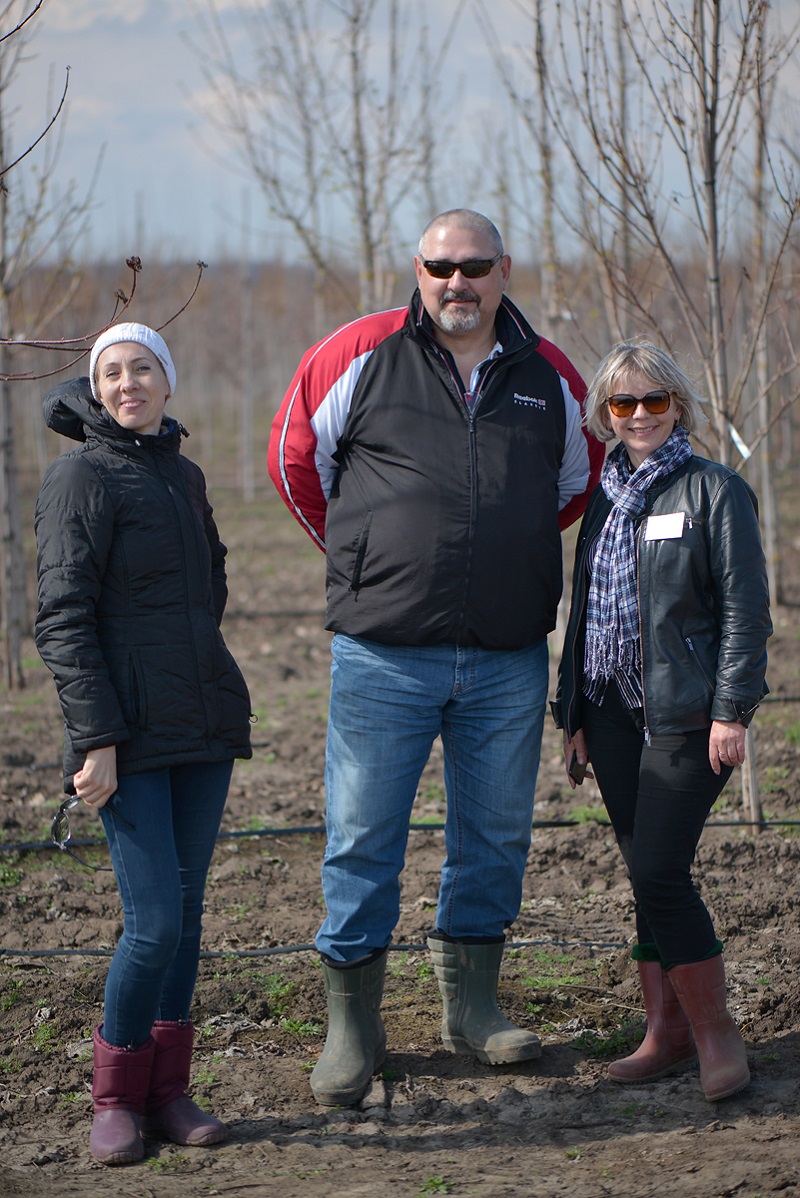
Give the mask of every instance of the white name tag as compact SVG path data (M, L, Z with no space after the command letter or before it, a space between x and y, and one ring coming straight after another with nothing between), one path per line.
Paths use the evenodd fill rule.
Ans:
M647 520L644 537L645 541L651 541L665 539L674 539L681 538L683 534L685 516L683 512L676 512L660 515L650 515Z

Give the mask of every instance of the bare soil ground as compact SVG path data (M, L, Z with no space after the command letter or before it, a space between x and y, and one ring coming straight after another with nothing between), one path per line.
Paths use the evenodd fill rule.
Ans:
M442 831L424 826L411 832L396 950L390 955L384 1011L390 1049L385 1069L359 1108L318 1109L308 1088L308 1073L324 1042L325 1002L312 940L321 917L320 865L324 814L322 775L328 680L328 635L322 630L323 561L276 500L266 498L244 512L232 498L217 496L217 512L230 554L231 596L225 634L246 674L259 718L254 761L237 764L227 812L208 885L204 945L194 1013L199 1039L193 1092L231 1125L229 1142L205 1151L151 1142L142 1165L108 1170L89 1155L91 1028L99 1022L107 958L120 931L120 908L112 874L90 872L56 850L9 851L7 846L44 842L60 792L60 720L52 684L30 645L27 691L0 697L0 826L0 1195L4 1198L106 1194L131 1196L246 1195L250 1198L307 1198L318 1195L447 1195L698 1198L800 1194L800 1009L798 901L800 838L796 824L776 825L754 835L734 824L744 816L738 780L725 793L701 841L696 873L726 946L731 1005L748 1043L753 1079L745 1093L712 1107L703 1099L695 1070L645 1087L619 1087L605 1077L606 1063L641 1037L643 1014L626 944L633 932L631 900L624 869L609 829L595 821L534 828L522 910L504 964L500 996L511 1017L542 1035L541 1061L495 1069L444 1053L438 1035L441 1005L423 941L432 921L442 851ZM770 676L774 699L757 716L756 740L762 798L768 819L794 821L800 765L800 608L776 607ZM543 824L590 815L600 799L591 782L573 796L563 778L559 739L548 718L535 815ZM440 823L444 810L437 748L421 785L414 819L422 825ZM784 580L800 579L797 524L789 533ZM75 840L96 838L101 827L88 812L73 820ZM81 849L102 864L106 850L90 844Z

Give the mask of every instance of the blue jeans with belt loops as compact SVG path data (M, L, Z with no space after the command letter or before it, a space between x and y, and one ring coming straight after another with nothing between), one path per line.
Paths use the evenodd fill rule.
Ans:
M437 910L437 930L455 939L499 939L518 915L531 828L548 680L547 641L522 650L498 651L448 645L415 647L391 646L335 634L332 646L332 679L326 760L327 844L321 875L328 914L317 936L316 947L334 962L351 963L389 944L400 913L400 874L404 865L410 819L419 781L436 736L442 737L447 808L444 859Z
M122 900L124 917L123 931L110 967L105 988L103 1038L117 1047L138 1047L147 1040L155 1020L182 1021L188 1019L198 968L205 885L231 777L233 762L229 761L182 765L118 777L118 788L113 800L100 811Z

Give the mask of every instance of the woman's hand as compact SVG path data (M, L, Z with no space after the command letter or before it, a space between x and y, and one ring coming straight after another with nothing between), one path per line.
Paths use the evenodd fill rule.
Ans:
M588 763L588 756L584 734L582 728L576 731L572 739L568 739L565 731L563 738L563 744L567 776L570 787L574 790L578 784L570 772L570 766L574 755L579 766L585 767Z
M745 761L745 742L746 730L744 726L737 722L712 721L709 742L709 758L711 767L715 774L720 774L722 766L738 767Z
M88 751L82 769L74 775L73 782L77 794L86 804L96 809L102 808L117 789L116 747L114 745Z

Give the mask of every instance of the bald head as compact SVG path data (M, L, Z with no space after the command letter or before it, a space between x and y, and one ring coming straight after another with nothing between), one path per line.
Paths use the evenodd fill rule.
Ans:
M444 229L455 228L472 232L486 238L492 248L492 256L504 253L502 238L496 226L487 218L474 210L464 209L453 209L440 214L431 220L422 233L419 243L419 255L424 258L432 256L425 249L434 234L440 233Z

